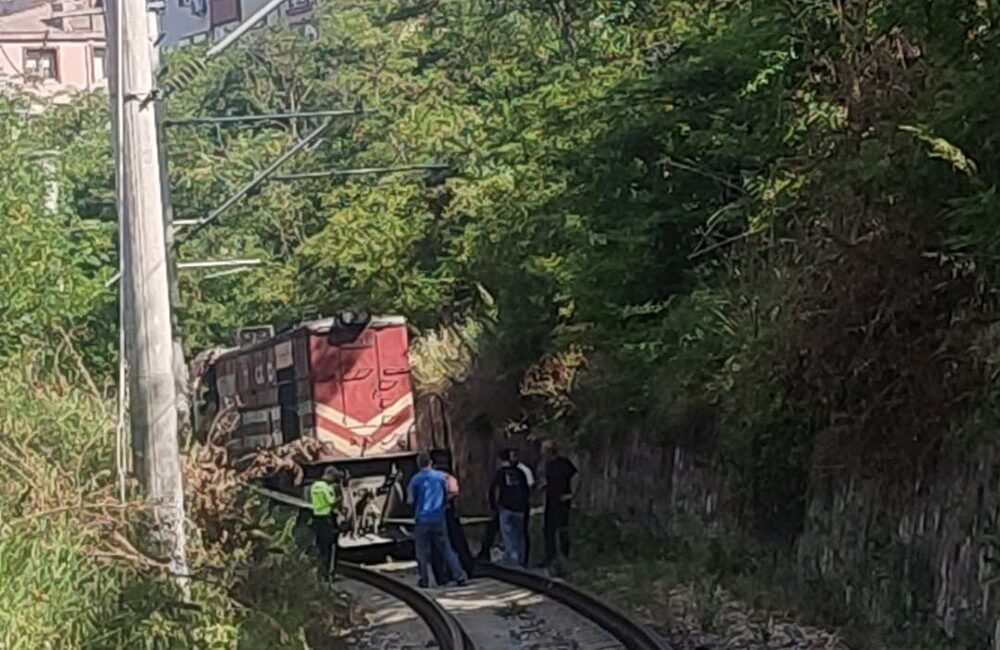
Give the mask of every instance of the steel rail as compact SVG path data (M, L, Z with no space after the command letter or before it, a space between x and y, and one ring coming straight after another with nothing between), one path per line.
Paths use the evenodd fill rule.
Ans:
M441 650L475 650L475 645L454 618L434 599L419 589L379 571L351 563L339 562L336 573L346 578L356 580L395 597L407 604L425 622L438 646Z
M616 608L585 592L562 581L520 570L485 563L477 566L477 576L487 577L524 588L543 595L565 605L596 624L618 640L628 650L672 650L670 646L647 628Z

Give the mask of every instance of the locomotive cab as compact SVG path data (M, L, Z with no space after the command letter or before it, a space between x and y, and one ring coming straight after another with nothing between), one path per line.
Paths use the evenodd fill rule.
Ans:
M398 316L371 316L356 312L342 312L331 318L306 322L269 338L259 338L239 347L204 356L198 372L202 384L194 409L197 435L203 440L216 413L226 409L238 418L235 431L225 443L229 459L236 464L249 463L260 450L273 449L306 437L315 440L318 451L303 467L306 479L296 487L288 473L268 477L263 483L269 492L287 495L289 503L303 507L308 500L308 488L330 464L343 471L347 529L341 537L342 547L392 543L404 537L411 513L406 501L405 487L416 469L418 437L440 467L451 466L450 436L443 410L430 431L418 436L410 374L408 336L405 319Z

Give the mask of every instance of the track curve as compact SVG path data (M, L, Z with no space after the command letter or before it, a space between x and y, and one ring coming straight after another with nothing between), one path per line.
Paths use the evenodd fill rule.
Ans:
M476 650L475 645L454 618L437 601L411 585L373 569L353 564L340 562L336 571L343 577L361 582L396 597L405 603L424 621L441 650Z
M477 567L477 576L485 577L521 587L543 595L568 607L596 624L618 640L628 650L672 650L670 646L647 628L616 608L587 593L564 582L525 571L489 564L482 564Z

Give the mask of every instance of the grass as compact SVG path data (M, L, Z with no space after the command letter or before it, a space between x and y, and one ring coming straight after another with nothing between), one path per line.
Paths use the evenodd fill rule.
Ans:
M140 524L145 517L141 503L118 504L113 495L113 404L86 381L38 371L29 358L0 368L0 548L0 646L6 650L67 649L293 649L334 647L333 637L348 623L349 603L316 579L313 563L291 530L254 503L241 506L249 514L247 527L230 529L221 539L205 540L193 524L189 550L193 576L190 599L183 599L160 563L142 552Z

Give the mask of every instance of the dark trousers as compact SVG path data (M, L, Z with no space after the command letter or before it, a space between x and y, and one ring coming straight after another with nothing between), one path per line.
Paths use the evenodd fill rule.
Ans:
M479 559L490 560L490 550L494 545L499 529L498 513L494 511L490 519L487 523L479 554Z
M337 554L337 545L339 534L339 530L336 516L332 515L321 517L314 517L312 523L319 559L321 577L325 579L336 572Z
M457 557L462 568L468 577L472 577L474 568L474 560L457 512L450 508L446 512L446 525L449 542ZM432 570L437 584L445 584L450 581L457 580L458 576L452 576L448 570L445 559L442 554L432 552Z
M530 530L530 509L525 513L524 534L524 555L522 564L525 569L529 566L530 548L530 537L531 539Z
M494 544L499 531L499 518L498 513L494 512L489 522L487 523L481 548L478 557L484 560L490 560L490 550ZM530 510L525 514L524 537L524 556L522 560L522 566L528 567L530 555Z
M544 518L545 560L547 565L553 564L558 558L559 553L568 558L570 549L569 522L570 503L557 503L555 504L546 504Z
M434 555L439 554L444 560L449 576L460 582L464 582L467 577L459 562L458 558L449 541L447 531L447 525L445 521L425 522L416 523L414 530L414 539L420 586L425 587L429 585L429 575L432 565Z

